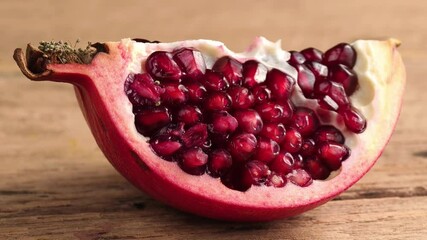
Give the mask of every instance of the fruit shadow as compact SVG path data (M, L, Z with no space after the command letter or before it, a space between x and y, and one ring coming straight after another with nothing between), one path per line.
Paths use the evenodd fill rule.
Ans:
M54 176L50 176L42 174L31 182L19 183L14 186L14 191L0 191L1 196L7 205L13 205L16 211L12 211L2 216L10 219L24 217L35 217L41 220L54 218L63 219L69 219L83 227L95 224L110 234L117 233L126 229L141 229L141 234L145 234L148 223L150 227L149 232L171 234L171 228L176 236L188 236L192 235L201 237L218 236L230 236L242 234L256 235L284 231L291 236L296 224L301 224L305 221L303 216L269 222L255 223L240 223L220 221L197 216L177 210L151 198L134 187L111 168L96 172L66 171ZM104 224L99 225L100 221ZM92 217L83 217L88 215Z
M207 218L184 212L176 209L154 199L140 191L124 180L119 174L114 173L113 176L108 177L98 184L101 186L108 186L111 184L121 182L116 188L122 189L121 195L112 196L110 203L114 205L110 208L121 209L127 213L124 213L133 219L135 225L150 223L156 223L154 227L156 231L165 232L169 232L172 228L175 236L188 236L193 234L202 238L206 237L215 236L219 237L223 236L229 237L235 234L236 237L241 237L241 234L259 236L259 234L270 234L275 232L288 234L291 236L299 234L295 228L296 225L303 224L308 221L309 216L302 215L290 218L266 222L245 223L224 221ZM109 217L114 218L116 214L112 213Z

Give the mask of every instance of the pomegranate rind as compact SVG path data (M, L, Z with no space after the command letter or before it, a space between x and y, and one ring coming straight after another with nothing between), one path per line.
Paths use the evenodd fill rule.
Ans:
M135 69L135 58L141 59L136 54L148 56L151 50L172 48L176 46L198 48L202 51L213 51L217 56L228 55L242 61L246 55L236 54L227 49L222 43L208 40L188 41L170 44L147 44L144 52L135 52L135 42L125 39L120 42L105 43L109 51L108 53L99 52L89 65L73 64L49 64L43 76L27 76L34 79L44 79L74 83L79 104L97 142L104 154L114 167L129 181L137 187L155 198L179 209L199 215L211 218L234 221L266 221L296 215L325 203L351 186L369 170L380 156L392 133L399 115L406 76L402 60L397 50L398 42L393 39L385 41L370 41L361 40L354 43L358 58L354 69L360 78L360 88L352 97L352 102L368 118L368 128L362 134L352 135L344 131L352 152L350 158L343 162L342 167L336 177L322 181L315 180L309 187L299 187L291 183L280 189L261 186L253 186L247 191L243 192L232 190L223 185L218 178L213 178L208 175L194 176L183 172L175 163L162 160L150 149L146 138L136 131L133 122L132 106L123 91L124 82L128 74ZM265 44L264 38L257 38L247 52L254 52L259 44ZM287 61L285 54L279 54ZM14 56L22 61L24 57ZM264 62L253 55L258 61Z

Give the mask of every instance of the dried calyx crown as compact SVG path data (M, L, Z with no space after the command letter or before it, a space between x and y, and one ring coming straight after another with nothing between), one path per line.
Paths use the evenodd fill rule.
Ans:
M68 42L60 41L43 41L39 43L38 49L46 55L48 60L52 63L58 63L63 64L68 63L89 64L97 52L97 48L93 47L90 41L85 48L77 48L77 44L81 41L77 40L73 45Z

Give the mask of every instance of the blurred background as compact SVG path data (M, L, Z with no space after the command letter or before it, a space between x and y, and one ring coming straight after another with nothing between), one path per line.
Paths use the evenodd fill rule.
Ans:
M392 1L388 0L363 0L351 1L329 0L316 1L266 0L231 1L227 0L203 1L186 0L174 1L159 0L127 1L76 0L72 1L41 0L37 1L0 1L0 239L130 239L135 238L257 239L263 237L274 239L290 238L297 239L427 239L427 145L426 80L427 4L425 0ZM339 42L351 42L357 39L383 39L394 36L404 42L399 49L406 65L408 76L402 114L394 135L379 162L361 181L334 201L295 218L264 224L237 224L216 222L181 213L153 200L133 188L113 169L97 147L79 109L71 85L31 82L22 76L12 58L13 49L31 43L36 44L42 40L63 40L73 43L79 38L81 42L116 41L122 38L144 38L163 42L203 38L222 41L232 50L243 51L254 38L260 35L272 40L282 40L282 48L300 50L309 46L325 50Z
M143 37L149 39L156 39L164 42L188 39L207 38L225 42L231 49L243 50L255 36L261 35L273 40L282 39L284 49L301 49L307 46L314 46L324 50L339 41L349 41L362 38L384 38L392 36L401 39L404 44L401 50L405 53L410 50L412 54L420 54L426 41L424 34L427 30L426 19L427 5L421 0L397 1L338 1L334 0L310 1L267 0L263 1L198 1L186 0L176 1L156 0L134 1L56 1L52 0L30 1L0 1L0 28L3 34L0 47L1 63L11 64L11 52L13 47L22 46L29 42L35 43L41 40L65 40L73 42L78 38L83 41L112 41L128 37Z

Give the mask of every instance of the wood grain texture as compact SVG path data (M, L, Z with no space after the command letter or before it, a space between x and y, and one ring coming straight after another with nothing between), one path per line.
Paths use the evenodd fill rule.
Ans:
M427 15L427 1L368 1L247 1L242 5L242 1L163 1L116 1L106 3L102 1L42 1L30 2L16 1L2 1L0 9L0 28L3 34L0 46L0 239L427 239L427 93L426 69ZM401 39L403 44L400 49L407 67L408 81L401 117L394 135L379 162L360 182L334 200L314 210L293 218L268 223L254 224L225 223L201 218L180 212L155 201L132 187L111 167L97 147L77 105L71 86L51 83L34 83L25 79L14 64L11 55L15 47L24 47L26 43L54 39L92 41L116 40L125 37L140 37L165 41L193 38L209 38L223 41L233 49L242 51L255 35L263 35L271 39L283 39L283 46L288 49L301 49L307 45L325 49L340 41L351 41L358 38L381 38L392 36Z

